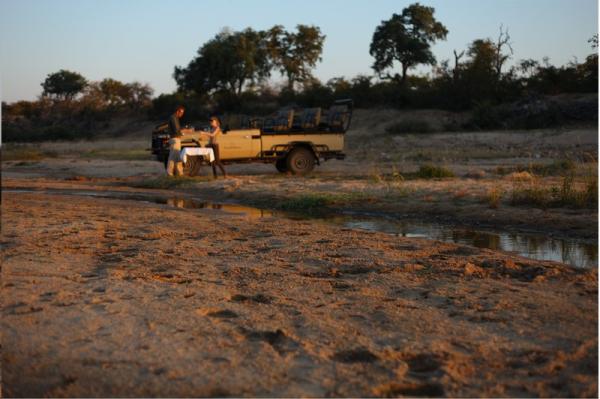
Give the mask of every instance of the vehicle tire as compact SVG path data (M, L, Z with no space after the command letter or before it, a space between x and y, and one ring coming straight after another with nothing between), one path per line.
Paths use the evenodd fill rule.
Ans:
M199 173L202 162L200 158L201 157L193 156L188 156L185 163L183 163L183 172L184 176L195 176Z
M282 173L286 173L288 171L287 166L287 158L281 158L276 161L275 166L278 171Z
M286 159L287 169L290 172L295 175L303 175L308 173L313 170L316 160L314 154L309 149L302 147L297 147L290 152Z

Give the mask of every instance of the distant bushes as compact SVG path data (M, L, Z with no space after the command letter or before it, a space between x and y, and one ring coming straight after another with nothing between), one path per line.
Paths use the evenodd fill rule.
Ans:
M552 66L547 61L521 60L517 65L502 73L494 72L493 68L478 68L475 54L465 62L457 63L453 70L445 60L428 76L408 76L405 81L378 80L371 76L360 75L353 78L335 77L324 83L313 77L302 83L301 88L290 86L277 88L259 80L241 87L241 91L235 93L225 90L202 91L199 95L191 91L162 94L152 100L153 89L148 85L137 82L123 83L110 78L95 82L89 82L77 73L63 70L49 75L44 84L44 92L38 101L20 101L9 104L2 102L2 133L5 141L65 140L91 138L108 129L116 118L135 118L165 121L178 105L186 106L185 122L205 120L212 114L243 114L253 116L264 116L284 106L311 107L329 107L335 99L352 98L356 108L390 108L413 109L431 108L455 111L471 111L471 118L465 122L451 122L442 127L434 127L427 122L416 118L403 121L390 126L386 130L389 135L431 133L437 130L452 131L494 129L521 129L544 128L574 123L598 123L598 55L592 54L582 63L573 62L561 67ZM56 77L70 77L77 83L75 92L59 85L63 80Z
M84 129L81 125L71 122L72 123L57 124L45 127L42 123L41 126L28 126L24 127L17 124L5 124L2 129L3 135L3 140L7 142L32 142L47 141L84 139L94 137L94 131L90 129Z
M124 83L108 78L98 82L89 82L80 75L69 71L62 70L54 74L50 74L43 84L44 91L37 101L20 101L9 104L2 102L2 129L4 142L33 142L37 141L87 139L97 136L101 132L105 132L116 118L145 118L148 107L152 104L151 97L153 91L149 85L137 82Z
M474 105L471 118L463 127L470 130L493 129L529 129L553 127L569 123L588 122L598 122L597 96L563 97L542 97L536 96L504 104L494 105L489 101L479 102Z

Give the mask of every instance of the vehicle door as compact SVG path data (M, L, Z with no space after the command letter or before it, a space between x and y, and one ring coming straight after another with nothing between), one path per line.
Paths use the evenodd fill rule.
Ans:
M242 130L230 130L220 136L218 140L221 159L240 159L255 158L259 156L260 150L260 130L256 129L244 129Z

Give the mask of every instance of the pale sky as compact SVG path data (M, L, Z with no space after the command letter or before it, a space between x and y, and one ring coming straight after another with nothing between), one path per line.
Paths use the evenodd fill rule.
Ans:
M300 1L262 0L0 0L0 96L2 101L33 100L42 92L41 84L48 74L64 69L80 73L89 80L96 81L109 77L125 82L139 81L150 84L155 90L155 95L172 92L177 88L172 76L174 66L186 66L201 46L224 27L239 30L250 27L256 30L267 29L278 23L292 31L297 24L317 25L326 36L321 62L313 72L324 82L333 77L351 78L359 74L372 75L373 58L369 54L369 46L376 26L413 2L396 0L304 0ZM582 61L593 51L587 40L598 32L598 5L596 0L422 0L421 4L434 7L436 19L449 29L447 40L436 44L432 50L439 61L453 58L453 50L463 51L475 39L497 37L501 24L509 30L514 51L512 62L529 57L540 61L547 55L553 65L561 66L575 59ZM281 78L275 71L272 80L277 83Z

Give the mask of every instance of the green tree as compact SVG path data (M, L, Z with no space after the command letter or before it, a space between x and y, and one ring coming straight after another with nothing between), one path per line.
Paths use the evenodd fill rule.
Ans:
M532 77L536 72L539 68L540 65L539 62L533 59L523 59L518 62L518 66L517 68L521 75L524 79L528 79Z
M130 102L132 98L132 94L129 86L121 82L111 78L106 78L99 82L98 87L104 103L110 107L116 107L124 105Z
M494 43L489 39L476 39L470 45L467 51L468 60L464 63L463 79L461 83L467 88L468 97L473 101L479 101L485 99L492 99L496 83L495 62L495 50Z
M405 83L408 70L420 64L434 65L437 61L430 49L431 44L446 38L448 31L445 26L434 18L434 8L423 6L418 3L415 3L403 9L402 14L393 14L392 18L381 23L375 30L370 47L370 54L376 59L372 67L380 77L394 80L399 83ZM402 74L391 75L384 72L393 67L395 62L400 62Z
M345 93L345 94L349 93L352 87L352 83L343 77L335 77L327 80L326 86L332 90L337 96L341 93Z
M312 82L313 75L311 71L321 59L324 41L326 36L321 34L320 28L315 26L300 25L296 26L296 32L291 32L285 31L281 25L276 25L268 31L267 40L267 45L272 62L282 75L287 76L287 91L293 92L295 83L306 84Z
M43 88L43 96L53 96L60 100L71 100L86 87L87 83L86 79L78 73L65 70L62 70L48 75L44 82L41 84Z
M598 51L597 53L598 45L598 34L596 34L587 41L592 45L592 49L596 50L595 52L587 56L585 62L580 65L578 69L587 90L592 91L597 90L598 84Z
M496 51L494 45L490 39L475 39L468 48L467 54L470 58L468 64L468 68L482 73L491 77L495 74L495 57Z
M235 97L239 97L242 91L248 84L253 85L267 77L270 70L269 58L265 39L266 33L262 31L255 31L249 28L240 32L232 32L226 29L218 34L199 49L196 57L185 67L176 67L173 76L177 83L179 90L185 92L193 92L199 95L211 94L217 91L224 91Z
M508 31L501 26L499 36L495 42L488 38L484 39L476 39L470 45L466 53L469 58L461 67L461 71L463 80L462 84L466 85L468 89L470 97L474 100L490 99L495 96L497 100L501 100L503 88L515 77L510 76L515 72L513 70L503 74L503 69L507 60L511 57L513 52ZM519 67L530 68L535 67L535 64L531 64L531 60L527 60Z
M151 102L152 95L154 91L150 85L135 81L129 84L128 84L130 92L130 99L128 105L132 108L138 110L142 108L150 106Z

